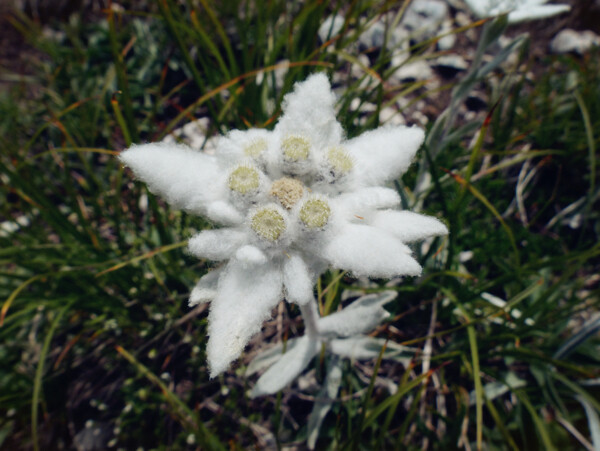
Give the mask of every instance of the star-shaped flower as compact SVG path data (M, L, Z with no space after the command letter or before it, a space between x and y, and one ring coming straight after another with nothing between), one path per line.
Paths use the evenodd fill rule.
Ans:
M203 276L191 293L190 305L212 300L209 316L207 355L212 377L224 371L233 360L237 359L252 336L258 332L273 308L283 298L302 306L314 301L313 286L318 276L330 265L358 276L388 277L420 274L421 270L405 243L447 233L446 227L435 218L395 209L400 202L397 191L381 186L402 174L409 166L424 137L423 130L413 127L390 127L377 129L347 141L334 112L335 97L325 75L317 74L296 85L294 91L284 98L283 115L273 131L258 129L231 132L219 140L215 154L210 155L182 146L151 144L133 146L119 156L153 192L164 197L171 205L206 217L223 228L203 231L190 239L188 251L195 256L227 263Z
M510 24L526 21L547 18L570 10L570 6L562 4L556 5L552 4L548 5L546 4L548 0L466 0L467 5L476 15L482 18L497 16L498 15L508 13L508 20Z

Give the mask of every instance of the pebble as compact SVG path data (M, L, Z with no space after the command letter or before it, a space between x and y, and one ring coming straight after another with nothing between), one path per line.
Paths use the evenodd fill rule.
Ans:
M594 46L600 46L600 36L589 30L581 31L577 31L570 29L564 29L557 34L552 40L550 44L550 48L553 53L567 53L572 52L582 54L588 51Z

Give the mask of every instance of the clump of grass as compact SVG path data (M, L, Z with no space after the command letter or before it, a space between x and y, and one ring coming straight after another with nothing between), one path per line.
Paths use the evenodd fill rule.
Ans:
M355 45L360 33L391 6L370 1L356 2L349 7L312 0L297 5L278 0L258 9L249 2L228 2L218 7L208 1L182 4L167 0L141 11L111 9L91 25L81 18L57 25L59 37L46 37L37 24L20 15L12 20L36 51L31 53L33 74L0 97L0 175L5 202L0 205L0 300L0 443L10 447L52 448L80 443L96 428L104 443L127 449L165 447L240 448L300 443L307 438L306 420L315 399L293 388L277 396L250 401L242 368L210 381L205 364L205 307L186 308L189 289L209 264L187 256L182 249L192 232L211 225L180 212L172 211L123 172L114 155L132 142L155 141L199 116L210 118L207 136L234 128L269 127L279 112L279 102L295 81L318 69L340 75L346 90L339 103L349 136L378 125L378 113L361 122L349 106L353 99L376 104L376 112L402 94L428 99L419 83L400 87L388 83L390 57L384 50L372 58L362 77L351 77L349 68L362 50ZM600 99L598 59L591 55L583 59L562 56L545 62L551 69L532 80L520 64L510 74L498 67L460 84L486 88L491 105L478 123L434 123L424 148L414 169L397 186L405 202L449 218L450 239L418 250L428 267L424 278L391 286L400 293L392 321L376 334L419 350L410 363L341 363L340 395L322 424L318 447L444 449L470 446L521 449L575 448L589 445L597 428L599 360L598 321L598 140ZM319 282L319 300L324 311L334 311L345 289L357 289L356 280L331 272ZM297 311L282 309L265 330L265 338L281 339L295 333ZM323 17L332 12L345 15L343 30L324 44L316 36ZM428 189L412 190L425 173L432 178ZM325 370L317 359L314 366L316 381L323 382ZM453 93L459 107L466 91ZM519 64L530 63L524 50Z

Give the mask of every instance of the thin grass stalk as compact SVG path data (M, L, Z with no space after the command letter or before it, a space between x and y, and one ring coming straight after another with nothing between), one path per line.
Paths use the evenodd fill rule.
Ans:
M353 451L358 449L360 440L359 439L362 432L368 425L365 421L367 417L367 409L371 400L376 378L387 347L387 340L381 349L373 370L373 374L370 380L368 388L362 401L361 412L356 430L352 436L352 446L351 448Z
M114 17L114 12L112 8L112 0L109 0L109 4L107 10L107 20L109 28L109 35L110 45L116 72L119 88L122 93L124 102L123 103L126 125L129 132L130 140L138 142L139 138L135 122L131 96L122 52L120 51L117 36L117 32Z
M533 406L524 392L520 390L514 392L517 397L524 406L531 416L541 438L544 445L544 449L550 451L555 451L556 449L554 446L546 427Z
M40 451L38 432L38 411L40 399L40 394L42 386L42 380L44 369L44 365L54 333L58 325L64 314L70 307L74 301L71 301L57 313L46 335L42 349L40 353L35 375L34 380L32 403L31 422L33 446L35 451Z

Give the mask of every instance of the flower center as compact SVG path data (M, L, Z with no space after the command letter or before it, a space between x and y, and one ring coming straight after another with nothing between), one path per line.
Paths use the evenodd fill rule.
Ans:
M262 238L271 241L276 241L286 229L285 220L282 214L275 207L263 207L255 212L251 219L251 228Z
M296 135L292 135L285 138L282 143L282 148L284 156L289 160L296 162L301 161L307 160L309 155L310 145L309 140L301 136Z
M274 196L278 199L282 206L289 210L299 201L303 194L303 184L299 180L287 177L284 177L272 183L270 191L270 195Z
M228 184L230 189L241 194L246 194L249 192L257 189L259 185L259 174L257 170L249 166L239 166L230 173Z
M326 200L318 198L314 198L306 201L302 206L299 213L300 220L301 220L307 228L320 228L326 225L330 216L331 210Z
M327 155L327 160L333 169L343 174L349 172L353 167L353 162L351 158L343 148L339 147L333 147L328 150Z
M244 149L244 154L249 157L256 158L260 156L267 148L267 140L260 138L258 138L249 143Z

